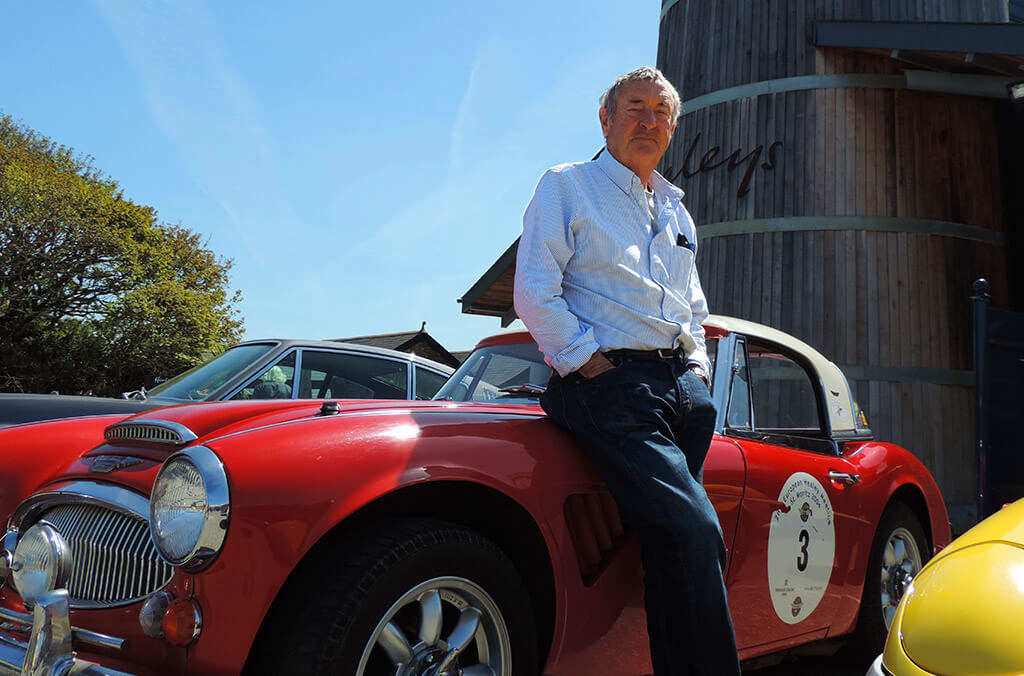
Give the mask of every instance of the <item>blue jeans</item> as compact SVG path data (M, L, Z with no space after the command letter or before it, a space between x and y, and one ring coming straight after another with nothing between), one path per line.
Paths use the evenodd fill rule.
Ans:
M546 413L575 437L605 480L626 524L641 535L645 585L645 600L652 660L656 676L738 676L740 672L732 622L727 605L724 579L726 551L718 518L701 482L702 468L712 437L716 410L706 386L679 359L650 361L614 355L615 368L588 380L575 372L562 379L555 373L540 401Z

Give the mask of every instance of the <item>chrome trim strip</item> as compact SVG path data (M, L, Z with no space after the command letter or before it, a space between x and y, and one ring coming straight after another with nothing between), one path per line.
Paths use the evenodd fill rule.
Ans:
M125 639L80 628L72 627L72 636L74 641L94 646L122 651L128 641ZM27 628L33 625L33 613L23 613L6 608L0 607L0 618L23 625Z
M186 444L198 439L197 435L186 426L176 422L147 418L145 419L131 419L120 421L109 426L104 431L104 439L109 442L128 441L142 441L180 445Z
M221 549L225 540L230 518L230 498L229 487L225 469L215 452L205 446L199 445L179 451L166 460L158 473L154 483L154 493L166 470L177 461L187 461L194 466L199 473L205 487L207 507L202 528L198 540L190 553L180 560L175 560L169 557L157 546L157 553L168 563L194 573L203 570L215 560ZM151 501L149 521L151 538L156 545L158 539L153 531L154 520L152 512L153 504Z
M305 350L303 347L296 350L296 361L293 369L291 399L298 399L301 377L303 357Z
M149 516L149 499L121 487L89 481L72 481L41 493L34 494L18 505L11 518L11 524L20 529L20 524L52 503L58 502L67 503L101 503L112 510L121 512L127 515L147 520Z
M875 216L808 216L800 217L764 218L711 223L697 226L698 236L702 239L734 235L785 232L835 231L861 231L926 234L977 241L998 246L1005 245L1005 233L967 224L923 219Z
M406 399L412 400L416 400L415 391L416 393L415 384L416 372L415 364L411 362L406 362Z

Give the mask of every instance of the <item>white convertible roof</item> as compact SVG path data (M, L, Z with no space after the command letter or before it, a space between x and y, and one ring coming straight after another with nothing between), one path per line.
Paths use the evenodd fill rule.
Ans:
M703 325L764 340L782 346L804 357L815 369L823 387L826 399L826 406L832 432L856 432L854 401L847 379L838 366L826 358L814 348L800 340L784 332L758 323L736 318L718 315L710 315Z

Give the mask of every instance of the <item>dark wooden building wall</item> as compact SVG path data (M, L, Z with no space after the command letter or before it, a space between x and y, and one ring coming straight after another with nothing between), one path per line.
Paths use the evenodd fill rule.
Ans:
M992 281L996 302L1006 294L1006 267L996 114L992 100L895 88L824 86L812 89L742 96L683 113L660 170L688 193L685 200L698 225L700 273L713 311L775 326L809 342L846 370L877 438L901 444L916 453L933 472L960 527L972 519L975 485L970 295L972 279L984 275ZM898 61L869 54L813 47L813 25L818 20L933 21L1006 21L1006 2L965 0L829 0L750 3L714 0L669 0L662 21L657 64L679 88L684 101L739 85L806 75L852 74L888 76L900 74Z
M1024 0L1009 0L1008 4L1009 20L1013 22L1024 22Z

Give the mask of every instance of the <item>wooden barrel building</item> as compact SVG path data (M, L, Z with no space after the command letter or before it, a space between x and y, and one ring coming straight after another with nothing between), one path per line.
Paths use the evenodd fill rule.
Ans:
M830 357L845 371L878 439L902 444L920 457L939 482L957 532L977 519L978 471L974 435L975 402L970 295L974 278L989 279L993 306L1024 311L1024 100L1024 65L1024 24L1024 0L780 0L748 3L735 0L662 0L657 65L679 89L684 105L673 140L658 170L686 191L684 201L698 225L698 268L713 312L753 320L792 333ZM501 317L504 326L516 319L512 299L516 246L514 242L461 298L463 312Z
M1007 83L1024 79L1024 47L1019 26L991 24L1008 21L1006 0L779 0L765 4L712 0L663 0L657 65L678 88L684 101L682 115L660 171L687 192L685 201L699 227L699 272L713 312L754 320L787 331L821 350L844 369L877 437L906 446L925 462L941 486L957 531L974 521L977 483L973 422L974 404L970 292L974 278L988 277L995 301L1006 306L1013 282L1007 252L1020 248L1010 220L1021 215L1021 195L1008 189L1008 160L1007 127L1021 122L1011 109Z

